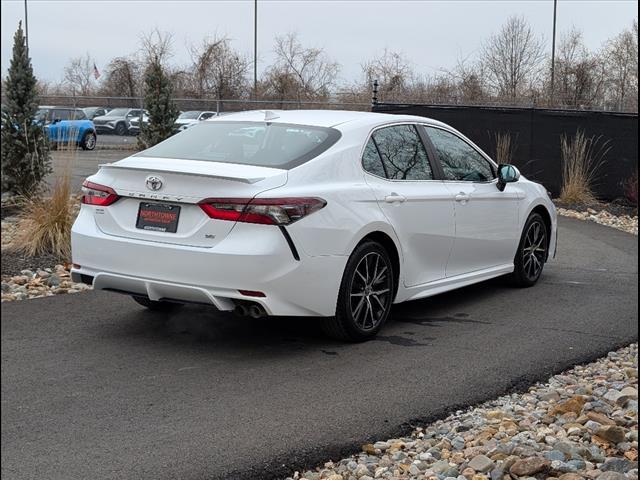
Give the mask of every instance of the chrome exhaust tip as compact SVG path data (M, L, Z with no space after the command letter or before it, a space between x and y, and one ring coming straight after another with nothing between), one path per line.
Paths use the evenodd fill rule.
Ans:
M264 310L261 306L255 305L251 305L248 310L249 310L249 315L253 318L259 318L265 315L265 311Z
M241 316L245 316L249 315L249 310L246 305L242 304L237 304L234 310L234 314Z

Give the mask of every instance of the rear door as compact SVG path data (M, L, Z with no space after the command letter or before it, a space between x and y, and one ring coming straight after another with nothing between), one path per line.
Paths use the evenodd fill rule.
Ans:
M498 189L495 166L468 142L451 131L432 126L424 127L434 147L445 178L445 183L454 199L456 231L455 242L447 268L447 277L459 275L511 263L519 240L519 206L522 196L516 184L509 184L503 192Z
M363 157L363 166L367 174L366 181L373 189L381 209L393 227L402 246L404 281L406 286L414 286L445 278L447 261L453 245L455 232L453 200L449 189L439 180L434 172L431 156L428 152L415 125L409 124L400 124L381 128L374 131L366 146Z

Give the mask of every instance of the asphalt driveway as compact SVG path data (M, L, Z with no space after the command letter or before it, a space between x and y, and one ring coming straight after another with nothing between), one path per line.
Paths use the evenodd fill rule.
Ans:
M407 428L407 422L432 419L456 407L472 404L529 384L576 363L593 359L616 347L638 340L638 238L591 223L561 218L558 259L548 265L540 284L529 290L512 289L500 279L395 308L393 319L377 340L352 346L324 339L312 319L244 319L190 306L171 316L150 314L126 297L98 292L2 304L2 474L4 479L117 479L128 478L235 479L268 478L349 453L368 440L387 438Z

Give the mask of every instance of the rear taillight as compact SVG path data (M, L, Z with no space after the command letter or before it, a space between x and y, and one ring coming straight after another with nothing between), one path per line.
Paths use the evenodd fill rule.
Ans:
M215 219L251 223L275 225L288 225L326 206L326 201L319 198L280 198L258 199L224 198L212 198L201 201L199 204L203 211L211 218Z
M83 194L82 199L83 204L99 206L107 206L112 204L120 198L112 188L91 182L85 181L83 183L82 190Z

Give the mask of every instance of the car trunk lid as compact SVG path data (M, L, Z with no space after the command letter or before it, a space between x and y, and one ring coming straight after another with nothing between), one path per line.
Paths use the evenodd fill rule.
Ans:
M252 198L265 191L285 185L288 171L280 169L214 162L143 157L131 157L116 163L101 165L99 172L90 178L91 182L111 187L121 198L107 208L95 208L95 217L98 228L109 235L188 246L213 247L227 236L235 225L234 221L210 219L197 203L206 198ZM167 208L173 206L172 212L178 212L176 232L162 231L139 220L140 210Z

